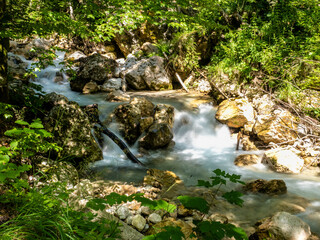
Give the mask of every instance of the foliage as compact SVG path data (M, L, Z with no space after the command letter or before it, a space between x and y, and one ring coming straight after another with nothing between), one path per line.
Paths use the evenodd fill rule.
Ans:
M209 205L207 201L205 199L198 197L182 196L177 197L177 198L183 205L185 207L189 209L193 209L198 210L203 213L208 213L209 209Z
M176 208L176 206L167 202L163 200L151 200L147 198L143 197L143 193L138 193L127 196L126 195L122 195L112 192L114 193L111 193L103 199L94 199L90 200L87 204L87 207L89 207L95 210L101 210L105 209L106 205L108 205L112 206L116 204L121 204L121 203L135 200L141 203L142 206L146 206L153 210L158 210L162 209L165 210L170 213L174 211Z
M16 193L0 197L0 202L9 202L17 205L17 211L19 214L11 220L0 225L1 239L76 239L115 239L119 237L118 223L106 219L102 219L93 221L97 215L90 212L74 211L69 204L69 197L68 190L61 184L50 185L38 190L29 188L29 192L19 197ZM64 192L59 194L60 190Z
M218 186L215 193L217 194L219 190L222 185L226 185L227 181L225 180L228 180L233 183L236 183L245 184L244 182L240 180L241 176L239 175L233 174L231 175L220 169L216 169L212 172L215 173L215 176L209 178L212 179L211 184L209 181L199 180L198 181L198 186L203 186L207 188ZM221 196L224 198L229 202L237 205L242 206L243 200L240 198L243 194L239 192L235 191L231 191L224 194Z
M167 226L163 228L163 231L159 232L159 233L147 236L142 239L144 240L181 240L185 239L184 236L185 235L181 232L181 228L179 227L177 227Z
M27 122L20 120L14 122L22 127L20 128L14 128L5 132L5 134L13 139L10 144L10 147L14 155L19 157L26 158L33 156L36 154L43 154L51 150L59 151L62 149L56 145L58 144L47 142L46 139L52 138L54 136L52 134L43 129L44 127L40 119L35 119L37 120L33 120L31 124Z

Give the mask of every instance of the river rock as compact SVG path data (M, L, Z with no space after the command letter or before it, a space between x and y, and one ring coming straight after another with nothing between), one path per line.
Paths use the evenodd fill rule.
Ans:
M156 149L160 148L165 147L170 143L173 138L173 133L169 125L168 124L160 123L155 123L150 126L145 136L142 137L139 141L139 146L145 149Z
M98 92L100 90L98 84L95 82L91 81L87 83L86 83L84 87L83 86L83 91L81 91L85 94L89 94Z
M172 105L162 104L157 104L155 108L154 119L156 123L163 123L168 124L171 128L173 127L174 117L174 107L170 106Z
M301 158L295 153L293 151L279 148L275 149L269 150L265 152L263 157L262 162L263 163L267 164L269 167L277 172L292 173L300 173L304 165L304 160Z
M158 223L153 226L148 233L149 234L153 234L158 233L163 230L161 229L168 226L175 227L180 227L181 232L184 234L186 240L187 239L197 239L195 238L191 238L189 237L193 231L192 226L191 226L187 223L179 219L180 220L176 220L173 218L168 218Z
M44 122L46 129L53 133L55 142L64 149L63 150L60 156L70 159L77 164L84 165L102 159L102 152L91 133L91 129L92 127L88 117L76 102L66 101L66 97L60 97L56 94L50 94L47 98L46 107L54 105L49 112Z
M81 58L85 58L87 57L83 52L79 51L76 51L71 54L66 56L65 59L65 60L70 61L76 62L80 60Z
M148 220L150 222L154 224L158 223L162 221L162 217L158 214L157 213L153 213L149 215Z
M131 213L130 213L129 209L125 206L120 206L116 211L117 216L122 220L126 219Z
M260 162L260 160L258 156L259 155L249 154L241 154L243 155L238 155L235 160L234 163L235 165L240 166L246 166L256 164Z
M133 144L138 138L141 134L140 127L140 122L142 118L153 116L154 107L153 103L144 98L133 98L128 104L124 104L117 107L114 111L117 120L120 124L120 129L125 139L129 144Z
M275 143L279 143L284 142L293 143L298 136L296 132L298 127L297 120L289 111L281 109L276 109L278 110L273 111L271 115L261 115L257 117L256 122L253 128L253 132L257 135L257 137L265 143L268 144L272 142Z
M117 91L113 91L109 93L108 94L106 98L107 101L112 102L126 102L130 101L130 96L124 92L120 90L115 90Z
M136 215L132 218L132 226L134 226L138 231L142 231L145 228L146 222L145 218L138 214Z
M145 42L141 47L141 51L145 54L144 55L148 56L146 55L157 54L159 52L158 48L153 44L149 42Z
M271 240L307 240L311 234L309 226L299 218L286 212L279 212L271 217L261 220L256 224L257 228L255 233L248 238L251 240L258 240L262 239Z
M248 191L256 193L261 193L271 195L278 195L287 193L287 188L285 182L282 180L271 180L269 181L261 179L259 179L254 181L253 181L246 184L244 187L245 190Z
M165 69L164 59L158 56L154 56L147 59L143 59L127 70L126 69L125 78L128 84L132 89L139 90L144 90L146 89L153 90L172 89L172 85L171 80Z
M82 92L85 84L91 81L95 82L100 85L104 83L108 79L113 77L115 72L116 64L115 60L104 57L97 53L88 57L80 59L80 64L77 73L76 77L70 81L70 88L74 91Z
M120 90L122 86L122 78L112 78L107 80L106 80L102 86L101 87L101 91L108 92L110 92L116 90Z
M24 76L27 72L28 63L25 62L21 60L22 59L18 56L9 54L8 57L8 73L13 76L13 78L19 79L22 80L26 80L28 79Z
M219 104L218 109L216 113L216 119L223 123L227 124L230 127L235 128L239 128L244 126L245 124L254 120L254 110L252 106L248 101L247 99L243 99L243 98L238 99L232 98L234 99L228 99L224 101Z

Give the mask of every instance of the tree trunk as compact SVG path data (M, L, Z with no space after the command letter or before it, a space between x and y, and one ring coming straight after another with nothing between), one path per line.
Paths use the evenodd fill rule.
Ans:
M1 37L0 35L0 102L8 102L9 97L8 96L8 88L7 69L7 65L9 45L9 38L7 37ZM6 7L6 0L0 0L0 31L2 34L5 30L3 24Z

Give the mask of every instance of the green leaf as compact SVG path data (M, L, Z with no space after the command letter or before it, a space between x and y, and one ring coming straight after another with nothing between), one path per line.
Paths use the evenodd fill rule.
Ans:
M40 129L44 128L43 124L40 122L35 122L31 123L29 127L32 128Z
M207 201L205 199L198 197L182 196L177 197L177 198L183 205L185 207L189 209L194 209L198 210L203 213L208 213L209 209L209 205Z
M8 119L13 117L13 115L9 114L5 113L7 114L4 114L5 119Z
M242 205L244 201L240 197L244 195L241 192L235 191L232 190L232 191L225 193L222 197L226 199L229 202L233 204L235 204L239 206L243 206Z
M198 186L203 186L207 188L213 187L213 185L211 185L209 181L199 180L198 181L197 187Z
M167 226L162 228L164 231L159 232L159 233L147 236L142 239L144 240L182 240L186 238L182 232L180 227Z
M17 124L22 125L29 125L29 123L22 120L18 120L14 122Z
M87 202L86 207L90 208L96 211L101 210L101 211L105 209L106 207L107 201L104 199L94 198L96 199L91 199L91 200Z

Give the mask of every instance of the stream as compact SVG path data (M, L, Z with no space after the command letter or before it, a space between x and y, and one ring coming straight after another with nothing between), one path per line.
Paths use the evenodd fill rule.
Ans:
M150 94L149 99L155 103L163 103L170 104L175 107L175 123L173 128L175 145L167 149L151 151L141 156L138 151L137 145L131 146L131 150L147 167L173 171L188 185L195 185L198 179L208 180L214 169L219 168L230 173L240 174L244 181L255 179L283 179L286 183L289 193L279 197L273 197L249 194L244 196L245 206L237 213L237 217L240 213L240 221L246 221L252 226L256 221L269 215L271 205L276 206L278 202L282 202L287 200L305 198L311 202L304 212L297 215L310 225L312 231L320 235L320 177L311 171L307 170L300 174L285 174L275 173L262 164L258 164L248 167L238 167L233 164L236 155L254 153L262 156L263 151L250 152L236 151L236 138L231 135L227 126L215 121L216 108L209 104L202 104L195 110L187 106L188 100L187 96L168 97L164 98L154 97ZM119 147L105 136L105 144L103 148L104 159L93 164L92 168L101 179L137 183L142 182L146 169L129 161ZM86 95L71 91L68 80L58 83L53 82L56 74L61 67L58 63L64 59L64 53L58 51L58 57L55 61L56 66L50 66L38 73L36 83L42 85L44 93L54 92L64 95L70 100L75 101L82 105L98 103L102 121L121 103L113 103L105 101L106 93ZM116 123L108 127L119 136ZM22 61L32 62L21 57Z

